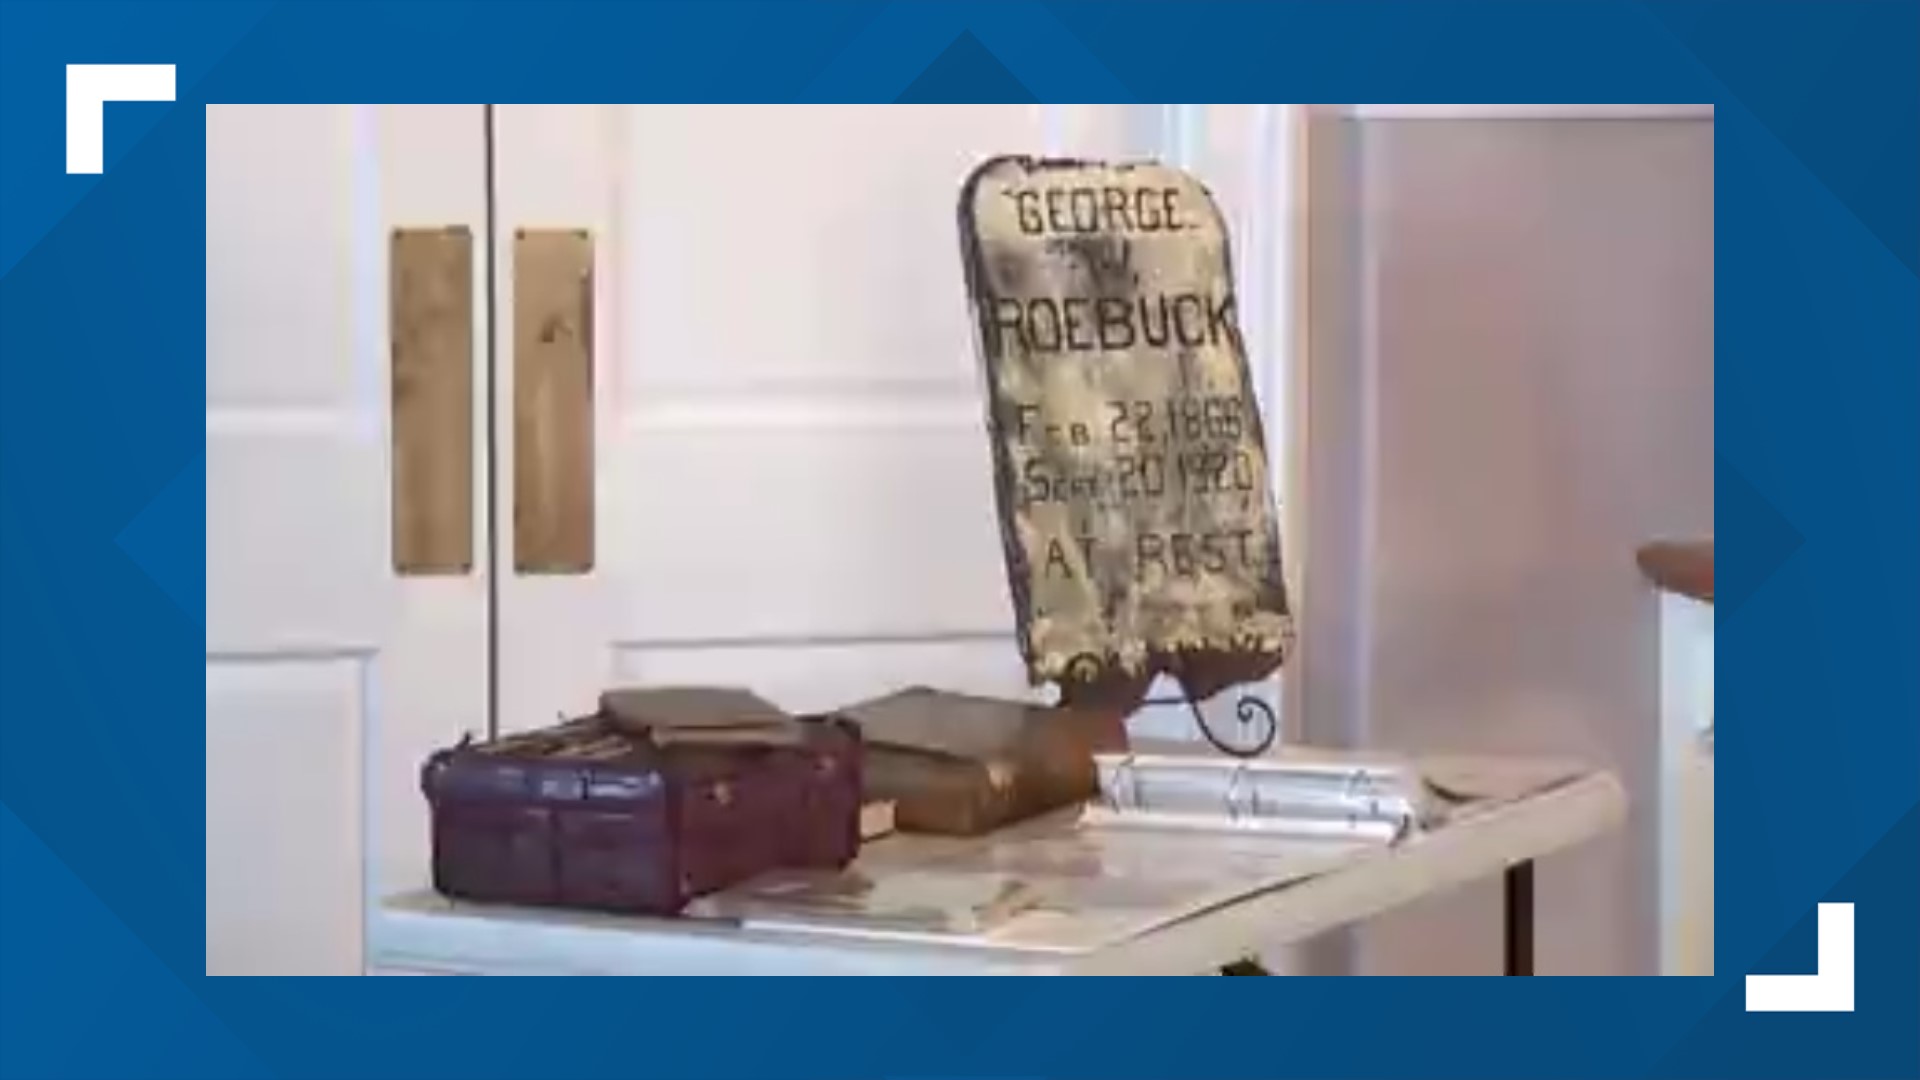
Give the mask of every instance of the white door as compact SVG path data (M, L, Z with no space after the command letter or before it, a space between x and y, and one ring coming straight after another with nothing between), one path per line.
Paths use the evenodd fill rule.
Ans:
M367 899L425 881L427 844L416 770L429 750L485 726L485 558L477 519L470 573L406 578L395 573L390 540L388 261L390 230L398 226L465 226L472 234L476 360L483 340L484 139L481 107L209 106L207 114L207 867L207 966L209 974L361 974ZM475 484L485 474L475 445Z
M612 683L748 683L792 709L822 708L915 682L980 692L1025 693L996 524L983 406L958 250L956 204L963 178L988 155L1015 152L1092 157L1156 155L1191 166L1216 192L1234 225L1243 313L1276 446L1284 443L1285 256L1287 127L1282 109L983 105L910 107L499 106L496 116L500 362L496 419L503 472L516 468L514 340L515 242L519 229L588 229L595 243L592 300L593 560L554 572L516 572L515 552L502 553L499 603L501 723L511 729L591 707L596 691ZM496 508L500 542L513 544L518 507L510 489ZM1170 732L1188 731L1183 714L1159 718Z

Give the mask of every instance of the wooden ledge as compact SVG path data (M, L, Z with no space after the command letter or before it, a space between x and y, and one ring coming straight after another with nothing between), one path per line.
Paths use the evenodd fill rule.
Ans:
M1666 542L1647 545L1638 552L1639 566L1648 579L1660 589L1690 597L1711 604L1714 600L1714 542Z

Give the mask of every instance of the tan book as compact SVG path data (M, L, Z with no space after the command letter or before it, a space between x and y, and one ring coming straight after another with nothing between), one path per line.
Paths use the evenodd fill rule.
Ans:
M1023 819L1086 801L1099 791L1095 754L1126 749L1124 719L1118 714L912 688L839 711L860 726L866 744L865 789L868 799L893 801L900 831L960 835L979 835Z
M896 807L892 801L867 801L862 808L860 818L861 839L863 843L870 842L894 833L896 829Z

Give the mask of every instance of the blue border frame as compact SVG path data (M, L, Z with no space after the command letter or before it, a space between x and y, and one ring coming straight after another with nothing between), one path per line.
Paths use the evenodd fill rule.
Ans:
M0 727L0 1075L254 1075L1173 1076L1920 1076L1920 622L1920 283L1920 6L1899 0L1666 3L1018 4L0 4ZM282 980L259 990L203 979L201 684L194 645L204 638L203 268L204 102L342 100L1419 99L1702 100L1717 105L1719 659L1727 725L1719 740L1719 978L1466 983L1438 991L1397 980L1278 981L1221 1022L1206 991L866 986L796 996L770 987L489 990L477 982L330 990ZM1745 1015L1739 974L1810 969L1814 904L1824 899L1858 904L1858 1011L1809 1017ZM167 62L179 67L177 103L110 106L105 176L64 175L62 69L68 62Z

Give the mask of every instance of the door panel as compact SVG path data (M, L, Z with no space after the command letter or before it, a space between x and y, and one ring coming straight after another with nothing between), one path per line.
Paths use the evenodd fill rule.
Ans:
M614 681L752 683L796 708L820 707L916 681L1006 695L1028 692L1014 637L983 426L983 399L958 250L956 207L961 183L977 163L995 153L1181 157L1212 184L1236 226L1242 296L1260 384L1280 394L1283 280L1272 271L1285 227L1283 126L1275 107L961 106L500 106L495 113L500 240L521 228L589 228L595 235L596 566L584 576L514 576L500 581L501 722L507 728L547 723L557 712L590 709L597 690ZM499 340L513 341L510 265L496 300ZM1158 734L1190 734L1188 717L1177 709L1158 716ZM500 536L510 539L513 506L500 506ZM1280 446L1282 412L1270 409L1270 434ZM501 454L516 454L503 410ZM513 358L502 357L498 380L511 386Z
M632 318L633 340L621 359L629 407L688 398L781 399L798 393L862 401L887 391L971 399L975 365L957 252L956 209L960 183L981 159L994 152L1043 149L1039 112L1024 106L668 108L622 109L621 229L630 259L622 303Z
M427 832L415 772L428 750L485 725L485 581L484 576L396 579L389 553L387 234L398 225L464 225L483 238L483 117L476 107L211 106L207 116L207 960L209 974L360 974L366 899L425 881Z
M207 675L207 974L357 974L361 932L361 766L366 718L361 657L283 655L240 663L209 663ZM261 780L261 769L272 769L271 783Z
M954 219L959 185L976 162L992 152L1045 150L1041 110L1023 106L791 108L787 107L503 106L496 113L501 227L586 226L598 236L596 394L598 559L592 574L573 578L519 576L501 583L502 722L509 727L549 721L556 710L589 708L596 690L618 679L752 682L797 707L827 704L913 680L1016 694L1026 690L1012 635ZM1116 153L1120 146L1082 145L1081 153Z
M618 642L614 647L616 677L628 684L726 684L749 680L755 690L796 710L824 710L847 704L855 695L872 694L876 687L894 687L936 679L939 685L973 687L1019 695L1025 694L1024 670L1005 632L935 631L917 637L904 634L867 637L821 633L788 637L741 634L703 640L684 637Z

